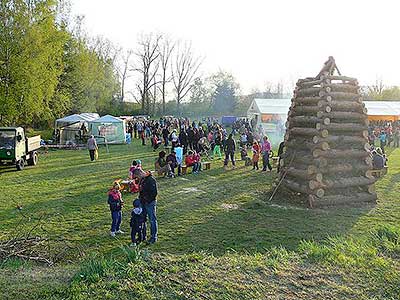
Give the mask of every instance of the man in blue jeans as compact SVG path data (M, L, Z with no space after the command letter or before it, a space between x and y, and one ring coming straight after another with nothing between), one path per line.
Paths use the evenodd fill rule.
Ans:
M157 235L158 227L156 213L156 206L157 202L156 198L157 194L157 183L155 179L152 175L150 171L145 172L141 169L136 169L133 173L133 177L140 179L139 186L139 198L142 205L148 217L150 224L150 228L151 238L149 239L149 243L155 243L157 240Z

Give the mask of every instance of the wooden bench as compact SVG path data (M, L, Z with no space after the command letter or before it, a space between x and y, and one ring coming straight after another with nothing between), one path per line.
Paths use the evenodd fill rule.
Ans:
M375 169L371 170L371 175L375 176L373 177L379 178L387 174L388 167L386 165L384 168L380 169Z
M186 175L187 174L188 166L184 165L182 165L181 168L181 173L182 175Z
M202 162L202 166L205 167L202 169L206 170L210 170L211 168L211 162ZM188 168L191 168L185 165L182 165L181 168L181 173L182 175L186 175L188 172Z
M211 162L202 162L202 166L203 165L205 170L209 170L211 167Z

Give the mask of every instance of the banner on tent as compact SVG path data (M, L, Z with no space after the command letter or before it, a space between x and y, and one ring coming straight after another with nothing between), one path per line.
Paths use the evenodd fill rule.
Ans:
M109 136L117 135L117 126L116 126L113 124L103 124L99 126L98 127L99 135L104 137Z

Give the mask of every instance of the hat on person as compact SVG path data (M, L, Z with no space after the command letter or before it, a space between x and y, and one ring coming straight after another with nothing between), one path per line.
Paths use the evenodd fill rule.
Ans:
M134 209L133 210L134 214L139 215L143 212L143 208L141 207L141 203L139 199L135 199L133 202Z
M140 198L139 200L138 198L134 200L133 203L133 207L137 208L142 206L141 205Z

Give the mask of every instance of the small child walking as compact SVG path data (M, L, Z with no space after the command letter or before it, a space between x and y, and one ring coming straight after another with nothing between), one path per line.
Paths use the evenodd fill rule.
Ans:
M133 201L133 209L131 213L130 228L131 226L131 242L132 240L131 246L135 246L146 239L146 213L144 209L142 207L141 203L139 199L137 199Z
M108 194L108 203L110 208L112 220L110 236L115 237L115 234L120 234L124 233L120 228L121 223L122 219L122 213L121 211L124 203L122 199L122 196L120 191L120 187L119 183L116 182L111 189Z
M260 147L257 141L254 141L252 148L253 156L252 160L253 162L253 170L257 169L258 170L259 170L259 166L258 164L260 153L261 148Z

